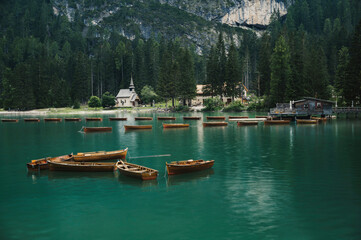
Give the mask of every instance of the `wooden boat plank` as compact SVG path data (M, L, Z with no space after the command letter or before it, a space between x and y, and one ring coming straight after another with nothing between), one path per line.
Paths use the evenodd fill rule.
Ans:
M44 121L47 122L60 122L63 120L60 118L44 118Z
M176 117L159 117L156 119L161 120L176 120Z
M40 119L38 118L24 118L24 122L40 122Z
M209 120L224 120L227 119L223 116L207 116L206 118Z
M112 121L127 121L127 118L125 117L109 117L109 120Z
M203 126L206 127L221 126L228 126L228 123L226 122L203 122Z
M174 124L163 124L163 128L184 128L189 127L189 124L186 124L176 123Z
M151 117L136 117L133 119L138 120L153 120L153 118Z
M188 116L190 117L184 116L183 119L186 120L199 120L202 118L200 117L196 117Z
M102 160L121 159L125 159L127 154L128 148L127 148L123 150L112 151L106 152L99 152L93 153L95 152L89 153L79 153L75 155L74 156L74 161L79 162L83 162L98 161Z
M211 168L214 164L214 160L210 160L206 161L202 160L187 160L183 161L179 161L177 162L166 163L166 166L168 175L171 175L180 174L192 172L199 171Z
M112 131L112 127L83 127L83 131L86 133L93 132L105 132Z
M103 121L103 119L102 118L94 117L88 117L87 116L86 121Z
M227 118L232 119L246 119L250 117L246 116L230 116Z
M116 167L120 173L126 176L138 178L144 180L152 180L156 179L158 175L158 171L153 169L138 165L121 161L119 161L116 163Z
M16 119L3 119L0 121L5 122L17 122L20 120Z
M81 118L64 118L65 121L81 121Z
M148 129L152 129L152 125L124 125L125 130L133 130Z

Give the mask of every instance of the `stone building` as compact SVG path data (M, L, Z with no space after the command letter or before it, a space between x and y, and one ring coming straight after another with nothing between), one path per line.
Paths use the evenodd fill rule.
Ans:
M135 93L135 88L134 86L132 76L131 79L130 85L128 89L120 89L116 97L116 107L135 107L139 106L140 99L136 92Z

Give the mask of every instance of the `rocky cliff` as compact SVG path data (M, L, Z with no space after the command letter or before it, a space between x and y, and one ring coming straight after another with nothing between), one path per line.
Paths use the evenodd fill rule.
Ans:
M147 1L137 0L125 0L127 1L115 0L81 1L73 0L52 0L54 14L59 15L65 15L70 21L74 21L76 15L80 16L81 20L85 24L84 35L88 34L89 27L96 36L103 35L112 31L116 31L128 38L131 39L140 34L146 38L155 35L161 34L172 38L179 37L186 41L195 44L201 50L204 46L208 46L212 44L216 41L219 30L227 25L234 27L232 36L227 37L237 39L241 36L243 30L237 27L257 27L261 29L268 25L273 12L278 11L282 15L287 13L287 4L288 0L179 0L151 0Z

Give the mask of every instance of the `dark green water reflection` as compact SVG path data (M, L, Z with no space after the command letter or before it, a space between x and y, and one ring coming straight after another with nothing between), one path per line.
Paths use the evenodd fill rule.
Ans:
M202 121L188 121L191 125L189 129L163 129L160 121L152 120L153 130L124 132L123 124L149 124L149 121L135 122L129 113L127 122L109 122L104 114L104 122L97 122L23 123L0 123L0 193L0 239L297 239L361 239L361 159L360 155L361 141L361 121L339 119L315 126L263 126L238 127L233 121L228 127L202 128ZM129 157L171 153L171 157L127 160L159 170L158 181L143 182L121 176L116 173L82 173L54 172L28 173L25 164L30 160L48 156L55 156L85 151L122 149L129 147ZM165 173L165 161L195 159L215 159L214 168L207 171L186 175L168 177ZM83 125L92 126L112 126L114 130L110 133L83 134L78 132ZM180 114L167 114L177 116L176 122L183 122Z

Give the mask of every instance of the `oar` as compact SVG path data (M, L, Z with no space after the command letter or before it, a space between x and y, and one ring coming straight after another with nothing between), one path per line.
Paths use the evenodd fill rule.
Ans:
M131 157L128 158L132 159L143 158L147 158L162 157L167 157L172 155L170 154L165 154L161 155L155 155L143 156Z

